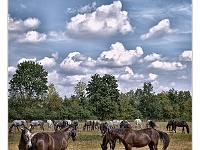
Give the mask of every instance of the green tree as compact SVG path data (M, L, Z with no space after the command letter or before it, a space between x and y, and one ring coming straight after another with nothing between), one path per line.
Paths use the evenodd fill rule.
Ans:
M25 61L19 64L18 64L16 72L13 76L11 80L9 82L10 88L8 89L9 95L9 97L20 98L43 98L45 93L47 92L47 84L46 86L47 81L47 77L48 73L43 67L43 66L36 62L32 61Z
M117 88L118 88L117 81L114 76L107 74L106 74L102 77L101 78L99 74L96 74L91 77L91 82L90 80L86 89L87 93L87 97L89 98L89 101L92 106L92 110L94 114L95 115L103 120L106 118L112 118L117 113L119 100L118 98L119 96L119 92Z

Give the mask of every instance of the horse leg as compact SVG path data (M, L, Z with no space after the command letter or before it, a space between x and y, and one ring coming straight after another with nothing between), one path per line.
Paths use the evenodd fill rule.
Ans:
M18 132L20 132L19 128L18 127L17 125Z
M132 150L132 146L128 144L126 145L125 146L125 150Z
M184 133L184 126L182 129L182 133Z
M148 145L150 150L154 150L154 143L152 142L151 141ZM157 150L156 148L155 150Z

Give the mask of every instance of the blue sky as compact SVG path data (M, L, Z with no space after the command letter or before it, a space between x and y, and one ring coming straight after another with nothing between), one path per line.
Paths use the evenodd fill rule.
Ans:
M134 91L138 88L142 88L144 82L152 82L154 92L158 93L162 91L167 91L173 87L175 90L192 91L192 0L170 0L166 1L162 0L140 0L136 1L130 0L113 1L109 0L86 0L82 1L78 0L69 1L65 0L54 1L24 0L10 0L8 3L8 81L16 71L17 64L25 60L32 60L41 63L48 72L48 82L54 84L56 89L60 96L64 97L65 95L68 97L74 94L74 86L80 81L87 83L96 72L102 76L105 74L113 74L118 81L119 89L122 92Z

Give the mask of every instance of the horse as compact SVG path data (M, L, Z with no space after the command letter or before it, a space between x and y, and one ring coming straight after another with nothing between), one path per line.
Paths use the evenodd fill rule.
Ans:
M166 127L167 131L169 130L170 131L173 124L174 120L168 120L168 123Z
M104 135L101 146L102 150L107 150L107 144L110 143L110 148L113 150L114 150L115 146L116 139L119 139L123 144L125 148L125 150L132 150L132 147L136 147L138 148L143 147L148 145L150 150L158 150L158 143L159 137L163 142L163 150L166 150L170 142L170 138L168 134L162 131L157 130L152 128L147 128L139 130L136 130L128 128L119 128L115 129L111 129Z
M59 126L61 128L63 125L63 120L55 120L53 121L54 127L55 132Z
M172 129L176 134L176 127L182 127L182 134L184 131L184 127L186 127L187 132L189 135L189 127L186 121L174 121L172 125Z
M41 120L34 120L32 121L31 121L29 129L32 131L34 128L34 126L40 126L40 129L44 131L44 122Z
M51 129L53 124L52 120L47 120L48 127L49 131Z
M136 126L137 129L138 124L142 130L142 128L143 128L141 119L135 119L134 122Z
M147 120L146 123L146 127L147 129L150 125L151 128L153 128L157 125L156 124L155 120Z
M93 130L97 129L101 129L100 128L101 121L99 120L93 120L93 124L92 127L93 125Z
M86 128L88 132L88 130L93 130L94 128L93 124L93 120L85 120L85 123L83 127L84 132Z
M74 126L76 131L78 128L79 121L77 120L73 120L72 123Z
M124 121L121 121L120 126L120 128L132 128L131 124L127 121L126 120L122 120Z
M26 120L14 120L9 128L9 133L11 133L13 127L15 127L15 131L16 133L16 128L17 128L19 132L20 132L20 131L18 127L21 126L25 127L27 122Z
M103 121L100 125L100 129L102 136L110 129L115 128L115 127L112 121L108 121L104 122L103 124Z
M68 126L58 131L56 131L50 134L45 132L39 132L32 134L31 135L31 131L26 127L21 129L22 131L21 136L18 147L19 149L20 150L36 150L34 149L41 150L66 150L68 146L68 141L71 136L73 141L77 140L76 139L76 130L74 130L74 128L70 126Z

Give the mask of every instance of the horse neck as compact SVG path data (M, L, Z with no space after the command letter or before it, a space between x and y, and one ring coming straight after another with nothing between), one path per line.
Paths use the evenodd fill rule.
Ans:
M112 135L117 138L123 141L126 133L125 129L126 130L125 128L121 128L114 131L118 131L116 132L111 132Z

